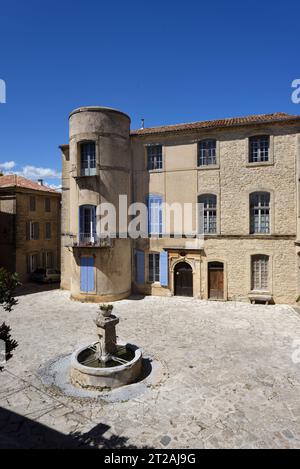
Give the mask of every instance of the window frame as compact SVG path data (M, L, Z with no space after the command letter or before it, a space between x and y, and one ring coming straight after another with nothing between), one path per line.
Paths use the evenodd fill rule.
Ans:
M163 145L161 144L148 144L150 145L146 145L146 159L147 171L151 172L162 171L163 171L164 167L163 150ZM151 155L150 152L151 151L155 149L160 149L160 153L159 155L155 154ZM157 160L159 158L160 162L161 163L157 164ZM150 163L149 159L153 158L152 159L154 160Z
M274 166L275 162L275 137L273 133L272 129L267 129L259 131L254 134L249 134L245 137L244 142L245 148L244 146L245 152L245 165L247 168L251 168L269 166ZM257 162L250 162L250 139L253 137L260 137L269 136L269 160L264 162L265 161Z
M203 212L198 213L199 218L198 223L198 230L199 234L210 235L214 235L218 233L218 198L217 194L209 193L205 193L203 194L199 194L197 200L198 204L205 204L201 199L209 200L210 199L215 201L213 206L208 205L207 207L204 206ZM212 230L210 228L212 222L215 228ZM204 220L200 221L200 215L203 214L203 219ZM203 228L203 233L200 233L200 228ZM213 214L214 211L214 216Z
M35 252L33 253L29 253L27 258L28 260L28 273L33 273L38 267L39 269L39 253ZM31 267L33 266L33 264L32 260L34 256L36 259L36 266L35 268Z
M29 224L29 240L39 240L40 236L39 229L39 222L35 221L30 221Z
M262 190L260 191L254 191L249 194L249 215L250 235L270 235L272 230L271 225L272 202L271 197L271 192ZM264 204L259 199L257 204L251 201L256 197L260 199L265 196L269 196L268 205ZM256 223L255 217L259 216L258 217L258 224L259 228L257 231L255 227ZM264 224L267 229L262 230L262 224ZM256 214L255 212L259 212Z
M253 254L250 259L251 291L254 292L271 292L270 277L270 270L271 260L269 255L265 254ZM258 285L256 282L255 276L258 276ZM257 268L254 263L259 263ZM265 266L262 266L264 262ZM263 274L265 276L263 279ZM255 271L256 268L256 273Z
M53 251L46 251L45 256L45 264L46 264L45 268L48 269L54 269L54 255ZM50 255L51 262L49 266L48 259Z
M271 155L271 136L267 134L260 134L256 135L253 135L248 138L248 164L253 165L268 164L270 163ZM257 145L257 150L256 148L257 155L257 159L253 159L253 155L254 155L252 146L255 140L258 142L265 140L267 140L268 143L267 148L267 159L265 159L265 155L261 154L265 152L265 150L262 145Z
M149 252L148 255L148 273L147 280L148 278L148 283L160 283L160 253L158 252Z
M79 142L79 172L80 176L84 177L95 176L97 172L97 148L96 141L92 140L87 140ZM88 150L84 156L83 151L84 147L88 147L89 146L93 146L94 150L94 152L89 153ZM87 163L85 167L82 157L87 158L86 164ZM91 165L91 162L93 162L93 165Z
M51 222L45 222L45 238L46 240L50 240L52 237L52 226ZM48 232L48 228L49 226L49 230Z
M216 168L218 165L218 140L215 138L206 138L199 140L197 143L197 168L204 168L211 167ZM210 142L214 142L214 146L213 148L207 147L203 148L200 148L200 146L205 144L212 143ZM213 150L213 154L212 155L210 154L211 150ZM200 155L200 152L204 152L204 154ZM203 163L200 162L201 158L203 161Z
M51 213L51 198L49 197L45 197L44 202L44 206L45 212L50 213Z
M36 196L34 196L30 195L29 198L29 211L34 212L36 211Z
M79 227L78 225L79 233L79 238L78 236L80 242L95 242L97 235L97 225L96 212L97 206L90 204L84 204L79 206ZM85 231L86 226L87 222L89 225L89 230Z

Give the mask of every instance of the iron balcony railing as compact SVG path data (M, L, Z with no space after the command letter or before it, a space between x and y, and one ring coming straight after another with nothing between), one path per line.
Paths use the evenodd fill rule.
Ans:
M79 233L79 235L69 234L64 234L64 246L67 247L112 247L112 239L108 237L100 237L95 233L92 234L88 233Z

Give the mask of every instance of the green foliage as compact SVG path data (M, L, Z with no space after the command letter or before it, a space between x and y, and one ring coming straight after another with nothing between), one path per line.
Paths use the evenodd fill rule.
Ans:
M6 360L10 359L12 356L11 352L15 349L18 345L17 341L12 338L10 333L11 331L11 327L4 323L0 326L0 340L4 341L6 345Z
M103 311L112 311L113 309L113 305L109 304L103 304L99 306L100 310Z
M20 283L18 279L18 275L15 273L11 273L7 271L3 268L0 268L0 305L2 305L5 310L10 312L17 303L17 301L14 296L15 290Z

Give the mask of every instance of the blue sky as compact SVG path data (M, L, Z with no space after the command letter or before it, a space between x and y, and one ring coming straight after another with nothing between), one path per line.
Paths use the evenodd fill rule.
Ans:
M0 32L0 79L5 80L7 88L7 103L0 105L0 168L18 172L34 179L41 176L50 184L59 185L60 157L58 145L68 141L68 114L74 108L85 105L100 105L116 107L132 117L132 128L139 127L142 116L147 126L279 111L300 114L300 106L291 102L291 82L300 76L299 53L299 34L300 2L295 0L276 1L219 1L203 2L194 0L178 1L152 1L52 0L0 0L1 27Z

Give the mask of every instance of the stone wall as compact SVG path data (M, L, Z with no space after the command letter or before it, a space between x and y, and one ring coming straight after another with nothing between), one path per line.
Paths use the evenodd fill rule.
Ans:
M193 295L207 299L207 262L216 260L224 263L225 268L224 275L226 288L225 299L237 299L249 301L248 294L251 289L250 259L252 254L265 254L270 256L270 289L275 301L279 303L294 303L299 292L298 270L295 243L297 236L297 192L298 186L296 165L300 127L277 124L263 126L234 128L223 130L203 130L183 135L136 136L132 138L134 182L134 200L143 201L151 193L162 195L165 202L196 203L198 194L211 193L217 195L217 235L207 237L201 257L201 273ZM265 237L250 235L249 194L256 191L269 191L271 196L271 233ZM270 162L261 164L248 163L249 136L258 134L270 134ZM197 141L207 138L217 138L217 165L205 168L197 169ZM146 161L146 144L163 144L163 170L147 172ZM153 239L135 244L139 250L144 243L145 252L159 252L164 248L179 245L184 249L186 245L186 240L163 239L157 240ZM140 290L150 294L154 288L146 283ZM166 289L155 285L155 293L166 295ZM169 294L172 294L172 274L170 265ZM196 210L194 209L193 227L196 227Z
M27 259L29 254L37 253L39 256L39 265L42 266L42 252L53 252L54 260L54 267L60 268L60 194L55 194L46 192L40 193L36 191L25 191L16 193L16 202L17 206L16 213L16 270L20 276L21 281L25 281L29 279ZM28 225L30 221L35 222L39 222L39 239L35 240L29 240L27 235ZM36 197L36 211L29 211L29 202L30 196ZM51 239L46 239L45 234L45 226L46 222L51 222ZM44 202L48 196L51 201L51 212L46 212Z

